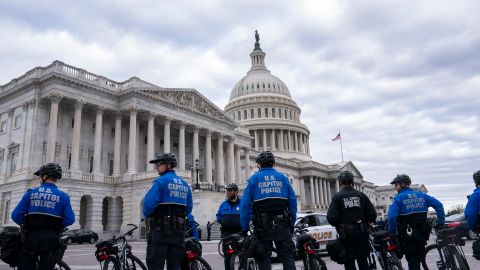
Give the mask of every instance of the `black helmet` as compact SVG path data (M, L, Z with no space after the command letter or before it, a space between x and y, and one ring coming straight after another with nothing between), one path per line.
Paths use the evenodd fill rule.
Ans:
M225 189L227 190L231 190L238 191L238 187L237 184L233 183L226 185Z
M169 164L173 167L176 167L177 165L177 161L176 156L172 153L162 153L156 155L155 159L149 161L149 163L153 164L162 163Z
M480 184L480 170L478 171L473 174L473 179L475 183Z
M263 151L265 152L261 152L256 158L256 163L260 165L261 167L266 166L270 166L274 164L275 163L275 159L274 154L270 151Z
M409 176L405 174L400 174L402 175L397 175L390 184L394 184L399 183L399 184L404 183L404 184L409 185L411 184L411 180Z
M46 163L46 164L40 167L34 174L34 175L39 176L47 175L47 178L57 179L58 180L62 178L62 170L61 166L55 163Z
M341 183L346 184L352 184L354 181L354 175L349 171L343 171L338 175L338 179Z

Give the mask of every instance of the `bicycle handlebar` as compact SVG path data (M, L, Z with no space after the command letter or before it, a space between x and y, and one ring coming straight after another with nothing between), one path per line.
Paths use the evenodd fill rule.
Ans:
M125 239L126 236L130 236L134 233L132 232L135 231L138 227L137 225L133 224L127 224L127 226L132 226L134 227L125 233L121 235L116 237L115 234L112 239L114 241L122 240L120 239Z

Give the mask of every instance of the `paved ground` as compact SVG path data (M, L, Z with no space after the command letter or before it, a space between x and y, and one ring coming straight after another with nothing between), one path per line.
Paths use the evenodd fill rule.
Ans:
M80 270L101 269L99 264L94 257L94 252L95 248L92 244L84 244L80 245L74 244L69 246L65 254L64 259L70 266L73 270ZM223 269L223 258L217 253L217 242L202 242L204 247L203 256L212 267L212 269ZM475 260L472 256L472 251L471 249L472 241L467 241L466 245L464 248L471 270L480 269L480 261ZM133 253L144 261L146 253L146 242L131 242L133 249ZM330 270L338 270L343 269L343 267L333 262L327 257L323 257L327 264L327 268ZM0 270L5 270L10 269L7 265L0 261ZM282 269L281 264L274 264L272 269ZM301 269L301 262L297 260L297 269ZM406 270L407 266L405 259L402 262Z

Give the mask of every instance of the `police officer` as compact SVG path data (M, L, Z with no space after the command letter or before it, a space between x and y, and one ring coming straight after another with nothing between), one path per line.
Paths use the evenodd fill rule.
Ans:
M398 193L393 200L393 204L389 207L388 216L388 227L389 231L392 235L396 234L400 242L401 247L405 254L410 270L419 270L422 257L425 256L425 246L431 231L431 226L427 219L427 213L429 206L435 209L437 217L437 226L444 227L445 215L443 206L441 202L423 192L415 191L409 187L412 181L408 175L402 174L396 176L390 184L395 185L395 188Z
M464 212L467 222L469 229L480 233L480 220L478 219L480 215L480 171L478 171L473 174L473 178L476 188L473 193L468 198L468 202L465 208Z
M163 153L158 155L148 163L155 164L159 177L154 180L150 189L145 196L143 212L145 216L149 218L150 226L150 232L148 237L146 261L149 269L164 269L166 259L167 270L179 270L181 261L184 253L184 245L186 222L186 216L192 212L192 193L190 188L186 182L181 178L177 176L174 170L177 164L176 156L171 153Z
M226 237L232 234L237 233L243 231L240 222L240 204L241 200L238 196L238 187L235 183L231 183L226 186L226 194L227 200L223 201L219 208L217 212L216 217L217 222L221 225L222 238ZM224 254L224 260L225 268L226 270L230 268L230 262L231 254Z
M295 193L287 177L273 168L275 164L275 158L271 150L260 153L255 160L260 170L251 176L245 189L242 198L240 210L240 219L242 228L245 233L249 228L249 223L253 216L254 234L258 236L259 244L263 248L257 248L254 257L258 264L260 270L271 269L270 255L273 247L272 241L274 241L276 246L278 256L282 259L283 269L288 270L296 269L293 256L295 249L291 234L296 217L297 207Z
M35 263L39 257L38 268L40 270L53 269L55 262L55 256L58 247L59 237L64 228L74 223L75 217L71 205L69 195L57 188L56 183L62 176L62 169L58 164L52 163L48 163L38 168L40 169L33 174L40 177L42 183L39 187L28 190L23 197L12 213L12 218L18 225L22 226L22 237L23 247L21 256L18 267L19 270L28 269L35 269Z
M349 257L344 266L346 270L355 270L355 259L357 262L359 270L369 269L367 259L369 254L368 225L375 222L376 218L376 210L367 196L363 193L353 188L354 181L354 177L352 173L348 171L343 171L339 174L338 179L342 187L340 191L333 196L327 214L327 219L330 224L335 227L339 236L340 240L345 248Z

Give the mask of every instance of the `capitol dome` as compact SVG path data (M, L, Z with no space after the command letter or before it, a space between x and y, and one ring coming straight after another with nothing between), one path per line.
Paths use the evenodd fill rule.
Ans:
M310 160L309 137L309 131L307 127L300 122L300 118L301 110L291 96L288 88L285 83L271 73L265 66L265 54L260 47L259 36L256 31L255 36L256 40L254 49L250 54L251 62L252 66L245 76L235 84L232 90L229 101L225 108L225 112L234 120L238 122L242 127L247 128L254 139L252 141L252 148L258 151L271 150L278 156L289 159L294 158L304 160Z

